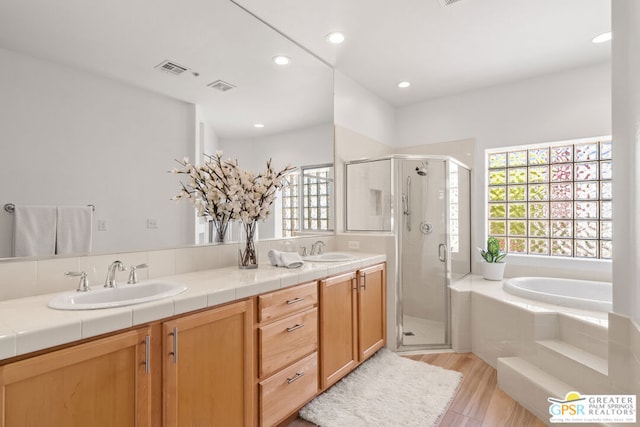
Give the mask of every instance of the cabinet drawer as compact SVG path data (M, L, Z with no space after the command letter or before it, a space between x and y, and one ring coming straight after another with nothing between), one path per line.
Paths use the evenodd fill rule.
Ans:
M259 328L259 349L260 353L259 377L262 378L267 376L283 367L288 365L306 355L317 350L318 336L318 322L317 307L304 312L292 315L283 319Z
M290 367L265 380L260 383L260 426L272 426L281 421L317 395L318 383L317 353L313 353Z
M317 287L317 282L311 282L309 283L300 285L274 292L262 295L258 297L258 320L260 323L286 316L290 314L316 305L318 300Z

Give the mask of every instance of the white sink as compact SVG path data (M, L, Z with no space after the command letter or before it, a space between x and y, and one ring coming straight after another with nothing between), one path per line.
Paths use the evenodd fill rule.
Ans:
M311 262L336 262L356 260L356 257L350 254L343 253L337 252L328 252L323 254L313 255L303 257L303 260Z
M150 280L130 285L119 285L119 287L111 288L98 287L86 292L67 292L57 295L49 301L48 306L55 309L64 310L85 310L111 308L142 303L161 299L179 294L187 289L187 285L176 283Z

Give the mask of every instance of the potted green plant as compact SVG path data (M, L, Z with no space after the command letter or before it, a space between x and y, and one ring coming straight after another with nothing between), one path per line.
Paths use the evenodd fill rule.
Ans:
M491 280L498 281L503 280L504 270L506 265L503 261L507 254L500 251L499 242L495 237L489 237L487 240L487 250L479 249L484 262L483 263L483 275L486 280Z

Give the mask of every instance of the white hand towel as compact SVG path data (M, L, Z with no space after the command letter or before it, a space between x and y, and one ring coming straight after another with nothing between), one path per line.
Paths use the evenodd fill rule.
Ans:
M288 268L297 268L301 267L304 263L300 255L296 252L283 252L280 254L281 262L281 266Z
M93 210L91 206L59 206L57 209L57 226L56 249L56 254L74 254L87 253L91 251L92 241L92 222Z
M302 259L298 253L294 252L284 252L276 250L270 250L268 253L269 258L272 265L280 267L293 268L297 268L303 265L304 263Z
M280 257L280 253L282 252L275 250L269 250L268 255L269 258L272 266L279 266L280 262L281 262Z
M55 254L56 232L56 207L52 206L24 206L16 205L14 213L14 228L13 251L14 256L18 257L29 256L49 256Z

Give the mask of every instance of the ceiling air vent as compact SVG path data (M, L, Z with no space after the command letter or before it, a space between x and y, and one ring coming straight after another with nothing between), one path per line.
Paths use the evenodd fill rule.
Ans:
M439 0L439 4L440 3L442 7L446 7L454 3L456 3L460 1L461 0Z
M179 75L183 73L189 69L174 62L166 60L154 67L157 69L174 75Z
M221 80L218 80L208 84L207 86L211 88L216 89L222 92L225 92L234 88L235 88L235 86L231 84Z

